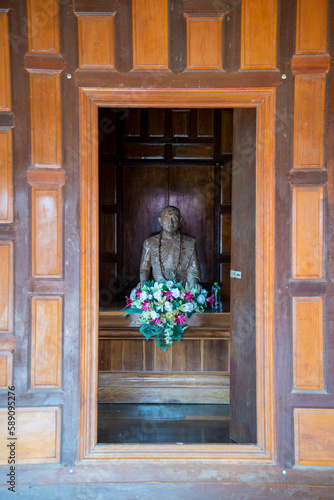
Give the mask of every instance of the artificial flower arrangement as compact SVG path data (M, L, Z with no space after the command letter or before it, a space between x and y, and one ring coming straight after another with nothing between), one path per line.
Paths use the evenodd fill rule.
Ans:
M212 305L213 297L207 298L207 291L203 289L200 292L193 288L189 289L187 283L184 288L180 283L173 280L156 282L150 281L141 284L141 288L136 288L131 292L130 297L126 297L127 304L124 310L126 311L125 315L134 314L140 314L140 320L141 324L140 331L148 341L151 337L165 352L175 339L180 341L184 332L187 327L186 322L195 312L204 312L208 302Z

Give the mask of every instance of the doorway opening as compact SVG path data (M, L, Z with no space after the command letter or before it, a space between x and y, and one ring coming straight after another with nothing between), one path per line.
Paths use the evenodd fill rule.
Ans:
M256 126L255 109L244 110L222 109L101 108L99 112L99 240L100 244L99 265L99 380L98 443L206 443L256 443L255 274L255 158ZM165 205L178 206L184 222L180 232L196 237L202 276L201 285L209 291L214 282L220 282L223 313L200 315L186 332L181 342L175 344L165 353L142 337L134 320L124 317L122 311L126 298L139 281L139 264L143 241L161 230L157 218ZM231 255L234 267L241 273L243 279L230 285ZM231 330L233 341L233 358L231 363Z

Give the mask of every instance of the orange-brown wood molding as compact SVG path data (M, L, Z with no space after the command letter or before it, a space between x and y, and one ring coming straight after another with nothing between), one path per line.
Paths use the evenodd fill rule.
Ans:
M33 296L31 300L31 387L36 389L51 388L61 388L62 353L62 297L56 296Z
M16 428L16 464L43 464L58 463L60 460L60 439L61 411L59 407L26 407L24 408L16 407L16 417L18 424ZM3 429L7 428L8 416L8 409L0 408L0 428ZM8 465L8 447L2 446L0 452L0 465Z
M295 109L294 132L294 168L324 168L324 144L325 122L326 79L325 74L299 75L295 76Z
M168 0L133 0L132 5L133 35L133 69L168 69Z
M7 10L0 9L0 111L11 111L11 98L10 75L10 59L9 55L8 26L8 17Z
M304 390L315 390L319 391L324 389L324 350L323 327L323 299L320 297L293 297L293 348L294 382L293 387L295 391Z
M44 0L27 0L28 28L28 44L29 52L33 52L55 54L59 52L59 23L58 0L48 0L47 2Z
M61 187L51 186L32 186L31 191L31 200L32 228L31 236L32 268L32 277L37 278L62 278L62 192Z
M1 264L0 269L0 332L5 333L10 333L13 329L13 242L0 241L0 260Z
M294 413L295 463L298 465L309 465L330 466L334 466L334 409L300 408L295 408Z
M185 14L187 27L187 69L222 69L222 25L222 16L196 16Z
M327 34L328 12L328 0L297 0L296 36L296 54L317 54L325 53L327 48Z
M114 32L114 19L113 15L98 15L78 14L78 36L79 68L101 68L110 69L114 68L115 63Z
M30 91L31 103L30 107L31 111L31 161L33 166L38 167L60 167L62 163L61 122L61 106L60 89L59 72L30 71Z
M323 206L324 188L320 186L312 187L293 187L293 216L292 220L293 240L293 278L298 279L321 279L323 276Z
M13 222L13 191L12 168L12 134L11 130L0 130L0 187L1 185L0 194L0 223L9 223Z
M241 69L272 69L276 68L277 52L277 0L242 0L241 17Z
M3 350L1 348L1 342L0 344L0 389L6 390L9 388L8 387L12 386L12 377L13 359L12 352Z

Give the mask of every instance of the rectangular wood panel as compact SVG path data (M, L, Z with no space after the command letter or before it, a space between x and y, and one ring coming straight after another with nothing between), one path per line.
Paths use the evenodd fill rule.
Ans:
M320 390L324 389L324 359L323 322L323 299L320 297L294 297L293 302L293 316L294 320L293 331L293 349L294 371L294 390Z
M7 12L0 12L0 111L11 111L11 98L10 75L10 58L9 53L8 30L8 16Z
M15 437L17 438L15 443L16 453L16 464L37 464L58 463L60 459L60 440L61 410L57 407L38 407L30 408L16 408L16 421L17 423ZM7 424L8 418L7 409L0 409L0 428L3 435L6 435ZM8 465L8 447L2 446L0 452L0 465Z
M277 0L243 0L241 12L241 69L271 69L276 68L277 50Z
M62 162L61 139L61 108L59 73L38 73L30 72L31 124L31 157L32 165L36 167L60 167Z
M13 222L13 192L12 169L12 134L11 130L0 130L0 223L9 223Z
M12 385L12 369L13 359L12 352L4 351L0 350L0 389L4 389L5 390Z
M296 408L294 412L295 451L295 461L297 465L309 465L334 466L334 409Z
M326 53L327 45L327 33L328 11L328 0L297 0L296 36L296 54L316 54Z
M132 5L133 37L133 69L168 69L168 0L133 0Z
M0 333L10 333L13 328L13 242L0 242L0 260L1 264L0 269Z
M293 227L293 278L300 279L321 279L323 276L323 201L324 191L322 186L316 187L293 187L293 217L292 221Z
M48 0L47 2L44 0L27 0L28 28L28 44L29 52L56 54L59 52L59 25L58 0Z
M31 304L31 388L57 388L61 387L62 351L62 297L56 296L33 296Z
M324 168L324 144L325 122L325 106L326 78L325 74L319 74L317 75L296 75L295 80L295 110L294 133L294 168Z
M78 15L78 32L79 54L79 68L106 68L110 69L114 68L115 63L114 48L114 20L113 15L104 16L102 15L97 16L83 15Z
M187 69L222 69L222 17L215 17L211 16L206 17L192 16L187 16Z
M36 278L58 278L62 277L62 191L60 187L52 187L32 186L31 191L32 233L32 276Z

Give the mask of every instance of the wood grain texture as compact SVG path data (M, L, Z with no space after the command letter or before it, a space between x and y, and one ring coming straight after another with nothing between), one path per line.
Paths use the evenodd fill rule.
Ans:
M60 187L32 186L31 191L31 211L32 223L31 234L32 276L35 278L62 278L62 191Z
M295 461L297 465L309 465L334 466L334 409L300 408L295 408L294 413L295 452Z
M13 328L13 242L6 242L0 241L0 260L1 264L0 269L0 333L10 333Z
M7 12L0 11L0 111L11 111L11 95L10 72L10 57L9 53L8 28L8 16Z
M323 299L320 297L293 297L293 317L294 321L293 328L293 349L294 371L294 382L293 386L294 390L324 390L324 355L323 322Z
M18 424L16 427L16 464L45 464L58 463L60 460L60 440L61 410L57 407L48 407L20 408L16 407L16 420ZM0 429L6 429L8 418L7 409L0 409ZM7 464L9 448L2 446L0 452L0 464L3 465Z
M56 54L59 52L59 25L58 4L58 0L48 0L47 2L44 0L27 0L28 28L28 44L29 52Z
M133 39L133 69L168 69L168 0L133 0L132 5Z
M31 157L32 165L36 167L58 167L62 165L61 136L61 109L60 86L59 73L44 73L30 72L30 93L31 103L30 107L31 115Z
M293 256L293 278L298 279L321 279L323 275L323 205L324 189L320 186L312 187L293 187L293 219L292 217L293 244L292 252Z
M2 389L7 390L9 386L10 388L12 385L13 360L13 357L12 352L4 351L5 350L0 350L0 389Z
M187 25L187 69L222 69L222 17L205 16L201 17L197 16L191 16L187 15L186 19Z
M114 19L113 15L102 15L98 16L86 15L78 15L78 24L79 68L100 68L111 69L115 67L114 28Z
M12 134L11 130L0 130L0 223L9 223L13 222L13 189L12 166Z
M318 74L316 75L296 75L295 80L295 109L294 132L294 168L324 168L324 144L325 122L325 103L326 79L325 74Z
M328 12L328 0L321 0L317 1L311 0L297 0L296 36L296 54L317 54L326 53L327 47L327 34Z
M276 68L277 50L277 0L243 0L241 11L241 69L272 69Z
M31 388L37 389L54 388L61 388L62 354L62 297L52 296L33 296L31 302L31 380Z

